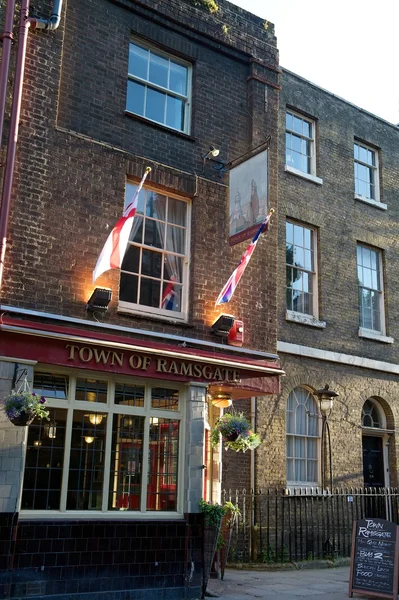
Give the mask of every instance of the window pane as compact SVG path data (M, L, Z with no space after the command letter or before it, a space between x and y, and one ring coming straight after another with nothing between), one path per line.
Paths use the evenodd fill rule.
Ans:
M144 116L144 108L145 90L145 86L136 82L129 80L127 84L127 97L126 110L135 114L142 116Z
M106 414L96 413L101 418L101 422L92 423L91 415L81 411L73 411L73 418L68 483L67 510L102 510L104 468Z
M40 396L44 396L47 398L52 398L67 399L67 394L68 378L65 376L60 376L44 373L35 372L34 377L33 387L32 391Z
M298 133L301 134L302 134L302 119L299 118L295 116L293 116L293 130Z
M126 273L121 273L120 284L119 297L121 301L129 302L133 303L137 303L138 283L138 277L125 274Z
M114 403L119 405L140 407L144 406L144 387L132 385L117 383L115 387L115 394Z
M177 507L177 490L178 456L179 422L160 418L152 417L150 420L150 433L149 466L147 489L147 511L175 511Z
M107 403L107 383L103 381L99 381L94 379L80 379L78 378L76 382L76 389L75 396L76 400L83 401L92 402L96 402ZM97 356L100 356L99 352Z
M151 51L150 56L149 79L152 82L163 87L168 87L168 82L169 60L163 57L156 54Z
M166 197L161 194L153 192L149 192L147 195L146 207L145 212L146 216L150 217L164 221L166 220Z
M115 415L113 417L113 425L111 455L109 506L109 510L140 510L142 473L144 426L144 418L130 415Z
M292 244L293 242L293 229L294 227L292 223L287 222L286 225L286 237L287 243Z
M129 237L129 241L135 242L139 244L143 243L142 242L143 232L143 218L140 216L136 214L135 219L134 217L132 228Z
M147 79L148 61L148 51L135 44L131 43L129 50L129 74L134 75L143 79Z
M132 245L128 245L126 252L124 256L122 264L121 269L127 271L137 273L139 272L140 250L137 246Z
M165 224L158 221L146 219L145 223L144 244L158 248L163 248L164 244L165 236Z
M175 129L182 131L184 128L184 104L182 100L168 95L166 98L166 125Z
M67 411L63 409L50 409L50 421L35 419L29 427L28 432L25 467L21 508L27 510L59 510L60 506L62 475L64 458L65 438L65 431Z
M140 298L139 303L146 306L150 306L158 308L160 307L160 282L155 280L149 279L143 277L141 280L140 291Z
M291 114L287 112L286 115L286 127L288 130L292 130L293 126L293 118L292 114Z
M170 72L169 89L182 95L187 95L187 88L188 72L187 67L170 61Z
M133 199L138 186L127 182L125 189L125 196L124 211L127 206L131 203ZM139 194L138 200L137 213L143 214L144 210L144 206L146 190L142 189ZM137 217L136 215L135 220L136 222Z
M166 249L167 250L174 253L184 254L185 242L185 229L169 225L167 226Z
M307 463L307 477L306 481L309 483L313 482L317 482L317 461L313 460L308 460Z
M151 399L151 404L152 408L156 409L169 410L178 410L179 406L179 394L178 390L169 389L161 388L152 388Z
M168 222L174 224L184 226L186 225L186 219L187 205L185 202L172 198L168 198L168 213L167 218Z
M294 460L290 460L287 460L287 480L290 481L295 481L294 476Z
M166 95L151 88L147 88L147 92L146 107L145 116L150 119L161 123L165 123L165 111Z
M142 264L141 271L143 275L148 275L152 277L159 278L161 277L162 259L162 254L158 252L153 252L149 250L143 249L142 252Z

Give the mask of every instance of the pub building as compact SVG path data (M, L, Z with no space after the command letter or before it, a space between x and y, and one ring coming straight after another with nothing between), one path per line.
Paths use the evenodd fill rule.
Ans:
M262 237L230 304L215 307L215 300L271 207L277 209L278 50L273 25L223 0L214 12L207 2L159 0L70 0L66 2L42 0L36 8L42 15L21 19L26 41L26 61L16 71L23 79L20 120L13 94L9 147L17 139L15 124L21 123L13 175L6 156L4 181L13 180L12 193L0 210L1 231L7 240L0 268L0 400L14 391L29 390L45 397L50 419L35 420L28 426L15 426L0 410L0 592L2 597L96 600L101 597L175 600L201 597L203 521L197 501L221 502L222 458L233 461L234 452L210 446L210 430L227 403L239 412L256 399L259 407L275 401L282 371L277 353L277 220ZM152 168L138 197L137 210L121 269L107 270L92 284L92 272L110 231L128 206L147 167ZM261 147L260 169L244 166L247 189L230 191L230 161L249 159ZM267 447L264 439L255 453Z

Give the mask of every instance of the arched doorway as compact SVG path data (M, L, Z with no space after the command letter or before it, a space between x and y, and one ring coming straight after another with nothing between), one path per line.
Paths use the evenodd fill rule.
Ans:
M364 486L378 488L390 486L389 479L388 446L389 432L387 428L386 415L380 403L374 398L368 398L364 404L362 410L362 440L363 462L363 470Z

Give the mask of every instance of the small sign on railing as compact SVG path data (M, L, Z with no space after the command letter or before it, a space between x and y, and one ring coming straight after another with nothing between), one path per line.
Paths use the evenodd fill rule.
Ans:
M364 594L375 597L397 600L398 592L398 560L399 556L398 535L398 526L392 522L381 519L368 518L354 522L353 527L351 562L349 588L349 598L355 593Z

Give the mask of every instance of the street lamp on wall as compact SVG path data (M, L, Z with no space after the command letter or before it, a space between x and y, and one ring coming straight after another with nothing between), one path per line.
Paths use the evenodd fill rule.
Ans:
M325 489L326 485L326 455L327 457L326 447L328 442L328 460L330 476L330 487L332 490L333 482L332 457L331 438L328 420L332 411L335 398L339 396L339 394L333 390L330 390L327 383L324 388L318 390L314 393L318 396L322 418L321 449L321 472L322 488Z

